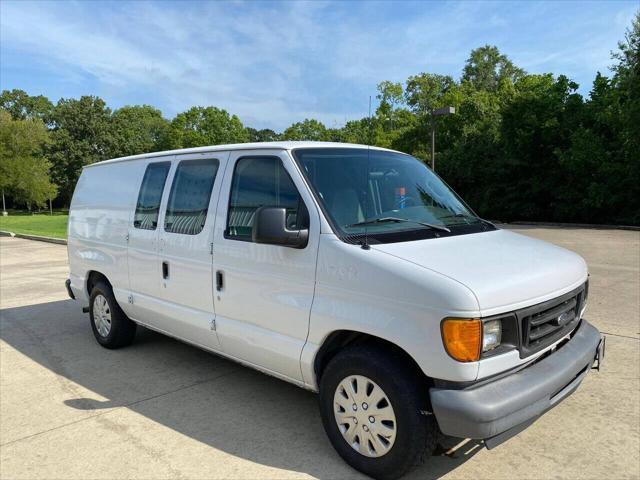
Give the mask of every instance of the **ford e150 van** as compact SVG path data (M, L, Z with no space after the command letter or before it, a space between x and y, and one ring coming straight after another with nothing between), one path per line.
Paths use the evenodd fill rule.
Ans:
M599 365L604 346L600 333L583 318L588 296L588 271L583 259L568 250L502 229L476 215L438 176L414 157L395 151L358 145L306 142L225 145L138 155L85 166L71 202L68 231L69 293L88 312L95 339L107 349L131 344L139 324L319 393L320 411L326 433L337 452L353 467L375 478L397 478L433 451L439 432L456 437L482 439L489 449L513 436L574 391L591 368Z

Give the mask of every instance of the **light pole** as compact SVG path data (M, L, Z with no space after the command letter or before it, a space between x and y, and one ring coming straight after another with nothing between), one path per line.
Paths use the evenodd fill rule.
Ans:
M450 115L455 113L455 107L450 106L437 109L431 111L431 158L432 170L435 171L435 117L438 116Z

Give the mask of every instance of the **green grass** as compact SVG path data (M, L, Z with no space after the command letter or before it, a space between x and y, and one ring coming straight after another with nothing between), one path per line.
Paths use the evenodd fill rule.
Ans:
M27 234L65 239L67 235L67 226L68 214L65 212L56 212L55 210L53 215L46 213L30 214L27 212L10 211L8 216L0 216L0 230L16 233Z

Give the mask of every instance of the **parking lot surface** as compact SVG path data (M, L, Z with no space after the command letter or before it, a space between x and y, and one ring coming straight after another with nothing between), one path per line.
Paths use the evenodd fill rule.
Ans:
M309 478L332 479L366 478L348 467L333 450L323 431L314 394L148 330L139 329L134 346L112 352L97 346L80 305L68 299L63 285L68 274L66 246L2 237L0 246L0 479L72 478L199 479ZM490 452L477 443L443 439L436 454L406 478L486 479L539 478L640 478L640 232L627 231L518 227L517 231L574 250L587 260L591 274L589 302L586 318L608 336L604 369L589 374L579 390L521 434Z

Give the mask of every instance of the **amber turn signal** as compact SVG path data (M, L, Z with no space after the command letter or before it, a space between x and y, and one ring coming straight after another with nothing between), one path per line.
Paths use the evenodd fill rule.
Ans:
M477 361L480 357L482 341L482 327L480 319L470 319L448 318L442 321L441 329L444 346L449 355L456 360L463 362Z

